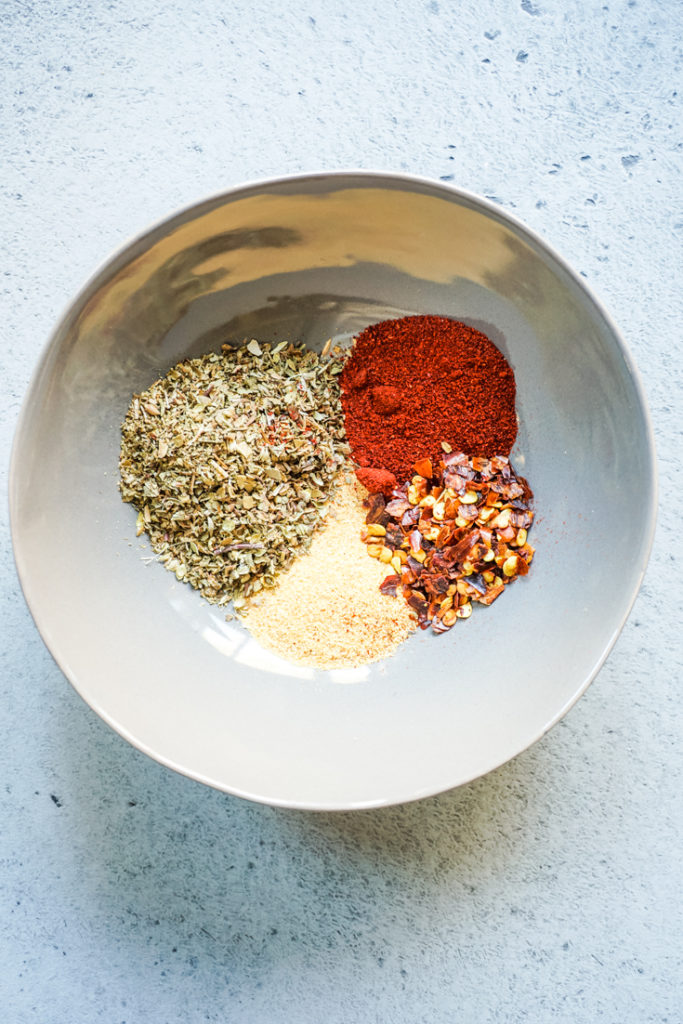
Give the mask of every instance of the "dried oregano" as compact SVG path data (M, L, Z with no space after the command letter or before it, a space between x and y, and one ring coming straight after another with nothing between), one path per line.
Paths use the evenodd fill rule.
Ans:
M120 463L121 497L138 508L137 533L147 532L152 546L165 566L215 604L241 603L247 596L273 584L276 574L307 546L324 516L339 469L348 458L338 379L345 358L337 348L329 358L284 342L272 348L254 340L237 349L225 345L223 351L180 363L143 393L134 396L123 424Z

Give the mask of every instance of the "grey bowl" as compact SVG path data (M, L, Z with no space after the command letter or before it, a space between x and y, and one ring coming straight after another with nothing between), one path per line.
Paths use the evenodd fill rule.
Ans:
M88 704L124 738L164 764L224 791L276 805L321 809L360 808L412 800L465 783L520 753L556 723L588 687L620 633L642 580L653 535L657 499L652 431L635 367L613 323L576 274L541 239L501 210L471 194L416 178L372 173L337 173L259 182L191 206L141 235L102 266L72 303L47 344L26 397L15 437L10 482L11 523L18 571L34 620L59 665ZM119 427L131 397L182 358L217 348L225 340L293 338L318 348L331 336L346 341L370 322L425 311L460 318L489 334L516 370L520 427L513 460L535 489L537 518L532 536L537 552L531 575L445 636L414 635L391 660L357 671L332 673L292 667L265 653L247 634L146 556L145 538L135 539L135 511L121 502L117 489Z

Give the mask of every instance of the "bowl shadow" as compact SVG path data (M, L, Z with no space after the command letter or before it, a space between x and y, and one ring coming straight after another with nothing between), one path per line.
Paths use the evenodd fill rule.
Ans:
M231 797L174 773L135 750L100 721L76 696L59 703L52 721L64 751L62 809L71 818L67 835L73 844L73 868L80 893L80 910L97 928L104 946L123 941L130 950L153 947L161 963L180 957L200 963L203 956L240 972L275 970L294 955L298 945L343 950L350 936L372 953L381 935L409 934L414 915L424 915L444 899L465 909L476 893L500 889L543 814L559 765L545 741L488 775L461 788L419 802L375 810L322 813L276 809Z

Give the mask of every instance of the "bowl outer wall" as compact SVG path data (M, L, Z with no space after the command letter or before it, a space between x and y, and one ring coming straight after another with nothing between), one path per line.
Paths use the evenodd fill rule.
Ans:
M146 232L103 266L69 307L42 356L23 405L15 439L10 477L11 522L18 570L29 606L48 647L79 693L111 725L138 748L179 771L224 790L271 804L328 809L381 805L414 799L466 782L514 756L549 729L584 691L608 654L632 606L646 566L654 528L656 497L654 449L648 413L637 373L618 331L578 277L533 233L488 202L454 188L403 176L351 172L290 178L244 186L195 205ZM228 654L230 644L216 616L157 566L148 567L156 576L145 584L144 623L126 621L125 589L140 571L139 552L120 543L130 532L130 509L117 502L112 521L96 524L113 565L98 564L95 544L86 552L97 578L87 586L69 573L75 531L65 533L60 554L46 550L44 535L59 508L45 509L48 498L37 441L49 448L49 425L34 412L54 400L55 387L69 394L74 422L89 439L78 420L79 367L64 356L66 340L93 300L130 261L177 227L252 196L296 197L318 188L317 199L356 189L439 198L503 228L513 268L498 289L508 291L491 322L491 334L515 365L520 391L533 370L521 375L522 347L538 343L539 326L513 322L522 303L547 317L542 291L555 278L599 327L587 352L593 356L607 337L616 362L603 369L601 400L612 377L619 377L618 400L627 399L641 490L640 521L624 532L632 558L626 567L595 557L606 535L601 521L633 483L618 479L628 461L617 449L618 473L600 491L600 465L588 466L582 476L559 475L567 493L551 493L559 478L541 469L540 450L544 432L530 399L515 455L537 491L539 515L534 538L540 552L529 580L463 630L454 631L452 644L416 636L387 666L371 669L369 681L356 686L335 686L324 672L304 680L235 663ZM387 289L396 292L385 311L400 310L400 295L413 288L411 310L445 312L485 326L490 309L475 289L491 290L497 281L444 280L431 299L447 305L452 291L458 309L419 308L420 291L428 291L428 280L411 273L409 252L400 271L390 266ZM186 353L188 336L170 326L153 355L132 368L137 389ZM122 417L120 398L134 390L125 374L118 386L119 405L105 402L95 430L108 435L108 457ZM111 516L112 458L100 501L83 510L84 494L72 494L68 515ZM357 302L359 279L352 276L345 295L347 327L372 320L372 308ZM537 586L540 604L558 603L557 622L544 618L540 634L525 616L540 613L532 587ZM513 264L523 262L527 279L534 253L550 279L517 281ZM587 609L571 621L571 601L565 608L558 594L580 595L588 592ZM104 464L80 452L89 489ZM107 592L107 572L122 559L126 564L115 594ZM171 682L164 660L168 644L173 648L173 666L184 666ZM608 447L618 445L623 424L608 423ZM481 678L482 649L500 679ZM253 255L246 238L233 248L242 262ZM570 665L553 663L559 645ZM303 315L284 307L276 313L282 318ZM247 287L244 282L227 290L228 299ZM594 509L585 482L595 480ZM541 648L533 657L519 637ZM568 562L570 556L588 559L583 568ZM581 585L577 573L597 577ZM582 529L575 531L574 515L582 517ZM554 558L544 559L554 539ZM584 443L581 459L592 456ZM533 389L544 388L537 375Z

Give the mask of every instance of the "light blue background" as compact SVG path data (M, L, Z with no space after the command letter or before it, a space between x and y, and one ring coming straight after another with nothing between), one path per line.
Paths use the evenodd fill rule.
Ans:
M598 679L568 717L528 753L466 788L408 807L335 816L278 811L225 796L171 773L130 748L84 705L52 662L29 616L15 576L5 516L1 530L0 595L0 1006L7 1024L218 1022L285 1024L584 1022L676 1022L682 1020L681 814L681 348L683 7L672 0L551 0L279 2L16 2L1 4L1 267L0 430L5 454L32 367L59 313L98 263L127 238L177 206L256 176L353 167L411 172L449 181L492 198L536 229L581 272L617 320L641 370L655 423L661 476L661 513L651 568L630 620ZM615 544L619 544L619 508L614 508Z

